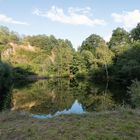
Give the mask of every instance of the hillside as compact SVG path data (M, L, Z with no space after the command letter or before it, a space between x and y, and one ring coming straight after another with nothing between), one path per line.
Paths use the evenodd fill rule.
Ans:
M37 35L39 36L26 37L22 40L18 39L17 41L11 40L7 37L5 37L6 42L2 42L3 40L1 42L0 48L1 48L1 60L11 65L15 68L20 68L41 76L56 76L69 75L70 73L70 63L72 63L72 54L74 51L72 47L70 42L67 40L56 39L55 37L51 36L50 37L45 35ZM3 31L4 33L6 31L2 27Z
M136 38L135 36L140 36L136 34L139 33L140 24L138 24L132 31L128 32L123 29L118 27L114 30L111 38L109 42L105 42L103 38L96 34L92 34L83 41L81 46L75 51L70 41L66 39L58 39L51 35L50 36L44 35L39 35L27 36L21 37L17 34L5 27L0 27L1 36L0 37L0 42L1 60L11 65L15 70L15 74L19 73L20 74L24 75L24 71L29 72L29 75L34 75L54 77L82 77L82 78L86 77L90 77L93 79L108 81L109 80L118 81L122 83L131 83L131 80L140 79L140 58L139 54L140 50L140 37Z

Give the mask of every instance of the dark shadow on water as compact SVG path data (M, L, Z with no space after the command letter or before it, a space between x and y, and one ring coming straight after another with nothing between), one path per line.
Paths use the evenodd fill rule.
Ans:
M13 96L12 92L13 88L18 87L18 88L22 87L22 88L36 81L29 81L28 79L28 81L23 77L29 76L27 75L32 74L36 75L35 74L30 72L30 71L22 69L22 68L14 68L8 64L5 63L0 61L0 111L7 109L10 109L13 105ZM19 81L19 77L20 75L20 79ZM21 78L22 75L22 80ZM18 69L18 71L16 70Z
M120 105L131 105L131 98L130 94L127 93L128 88L126 87L128 86L125 86L119 83L110 83L109 85L109 89L112 94L113 99Z
M0 62L0 111L4 109L9 108L11 105L11 98L12 82L11 68L8 64L1 62Z

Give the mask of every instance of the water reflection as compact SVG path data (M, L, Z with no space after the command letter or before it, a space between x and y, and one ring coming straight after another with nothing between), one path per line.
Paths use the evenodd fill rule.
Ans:
M123 92L124 98L121 95L121 99L118 100L118 95L116 101L116 96L117 92L113 92L116 94L113 94L112 89L110 89L106 90L106 85L96 84L92 82L86 81L79 81L75 79L53 79L49 80L41 80L23 87L13 89L13 98L12 103L13 105L12 110L23 110L37 115L32 115L37 118L39 117L39 116L43 118L43 117L47 117L47 118L58 115L62 114L79 113L96 111L105 110L109 110L114 109L117 105L125 102L127 103L128 102L124 100L125 98L125 94L123 90L117 90L120 92L118 93Z
M50 118L61 115L68 114L81 114L85 113L85 112L82 107L82 104L77 101L79 100L75 100L75 101L70 109L66 110L68 109L66 109L62 111L58 111L53 115L50 114L46 115L39 114L37 115L32 114L33 119L34 118L38 118L41 119Z

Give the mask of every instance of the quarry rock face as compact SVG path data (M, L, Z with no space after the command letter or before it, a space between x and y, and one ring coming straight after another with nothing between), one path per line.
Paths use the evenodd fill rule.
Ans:
M8 58L12 55L15 55L17 50L22 49L29 51L33 51L34 52L35 51L34 47L29 44L29 43L26 45L19 45L11 42L10 44L9 42L9 47L6 49L1 53L1 58L3 59L4 58Z

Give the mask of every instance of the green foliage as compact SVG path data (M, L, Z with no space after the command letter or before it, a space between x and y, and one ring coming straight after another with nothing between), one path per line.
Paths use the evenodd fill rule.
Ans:
M0 53L5 50L9 48L9 46L7 45L0 45Z
M119 59L117 58L131 48L130 44L126 44L124 45L119 45L113 48L111 48L111 49L115 56L115 59Z
M114 70L113 69L115 76L116 76L120 79L125 80L127 80L127 82L132 80L136 78L140 79L140 54L139 56L140 52L140 42L137 42L133 43L131 47L125 47L129 49L125 49L125 51L119 55L118 55L115 65L113 66Z
M122 28L118 28L114 30L111 38L107 45L103 38L97 35L93 34L84 40L81 46L78 51L75 51L70 41L68 40L56 39L54 36L40 35L23 37L23 41L16 32L11 31L7 28L2 26L0 28L0 53L2 53L2 59L6 62L10 63L13 68L13 77L21 79L30 75L35 75L53 77L76 77L80 78L87 77L93 77L104 80L115 80L124 81L127 83L134 79L140 80L140 31L140 24L138 24L136 28L135 28L129 33ZM9 66L6 64L0 63L0 90L4 93L11 90L9 88L11 81L10 74L11 74ZM111 103L110 98L112 97L104 95L105 96L96 95L96 99L93 99L92 98L91 105L93 100L94 100L95 104L99 102L100 97L100 103L104 101L104 97L108 99L105 101ZM139 92L139 88L135 86L138 82L135 82L130 88L129 92ZM136 99L135 95L140 96L137 94L132 94L132 100ZM18 45L18 44L22 42L22 45ZM11 42L14 44L10 46Z
M101 46L97 48L95 54L95 60L94 61L100 65L111 64L112 64L112 59L114 55L112 51L106 46Z
M131 85L130 86L129 88L128 86L128 93L130 94L132 103L134 105L137 107L140 107L140 82L137 80L133 80Z
M83 55L83 60L85 64L87 70L89 74L93 77L98 76L96 75L100 75L100 77L104 77L106 75L105 72L106 70L106 74L108 72L107 70L108 66L106 65L110 65L114 62L112 60L114 56L113 52L109 49L104 40L99 36L94 34L90 36L82 43L82 45L80 49L82 57Z
M95 48L96 48L102 45L105 45L106 44L103 38L98 35L94 34L91 35L87 38L86 38L85 42L84 40L81 46L80 51L87 50L92 52L93 54L95 50Z
M93 77L99 77L103 79L105 78L118 79L123 80L129 82L136 78L140 79L140 58L139 53L140 53L139 30L140 24L129 33L122 28L116 28L113 32L112 37L107 45L103 38L98 35L94 34L91 35L84 40L81 46L77 52L73 48L72 43L68 40L57 39L53 36L42 35L28 36L24 37L22 41L18 34L14 32L12 32L6 27L1 26L0 29L1 34L0 35L0 49L2 54L7 54L1 58L14 66L37 74L43 76L51 76L49 77L56 76L60 77L67 76L87 76L89 75ZM6 47L12 42L17 44L22 42L24 47L15 47L11 46L11 48ZM31 44L32 50L27 46Z
M53 64L53 68L54 68L55 75L59 76L68 75L66 76L70 75L70 68L72 63L73 55L73 51L71 47L67 46L67 44L65 42L61 41L60 42L60 43L58 47L53 50L55 55L55 60Z
M73 46L71 42L67 39L63 41L65 42L65 44L72 49L73 49Z
M13 31L11 31L9 35L9 38L10 42L14 43L19 44L21 43L21 39L18 33L17 33Z
M74 52L73 55L72 63L70 67L71 74L76 75L76 76L81 74L84 73L84 74L87 73L87 70L84 59L80 52Z
M90 69L91 65L92 65L94 60L93 60L94 58L93 54L91 54L93 53L87 50L83 50L81 53L81 55L83 58L84 63L87 69Z
M0 62L0 90L8 88L10 84L11 78L11 70L9 66L7 64Z
M5 109L9 107L10 107L10 103L11 97L10 95L12 82L12 76L11 69L7 64L0 62L0 110Z
M9 29L8 28L4 26L0 26L0 44L7 44L9 41Z
M35 76L37 74L33 73L31 67L29 67L28 65L27 66L25 65L21 67L16 67L16 68L13 68L13 71L12 71L13 76L15 79L20 79L22 80L29 77L27 77L32 75L32 76ZM26 66L26 67L25 66Z
M11 42L15 43L19 43L20 39L19 35L15 32L11 31L11 33L8 28L4 26L0 26L0 45L3 44L1 45L5 45Z
M108 44L109 44L109 48L114 48L118 46L124 45L128 43L130 43L129 34L129 33L122 28L115 28L117 29L113 30L113 33L111 38Z
M58 45L58 43L54 36L49 36L51 37L44 35L39 35L35 36L29 36L26 38L32 46L35 46L45 50L49 51L54 47Z
M90 71L94 78L95 77L99 77L101 79L109 79L109 73L110 75L109 70L110 65L114 64L113 63L113 61L114 53L106 46L101 46L97 48L95 54L94 63L94 67L92 68L95 68L91 71Z
M52 49L57 47L61 44L60 43L64 42L65 44L66 45L70 47L72 47L72 45L70 41L68 40L64 41L59 39L56 39L53 35L49 36L45 35L38 35L34 36L28 36L23 39L25 40L23 41L28 42L33 46L37 47L41 49L46 50L47 53L50 53Z
M133 41L135 41L140 40L140 23L137 23L139 24L135 27L137 28L132 29L131 33L131 37Z

